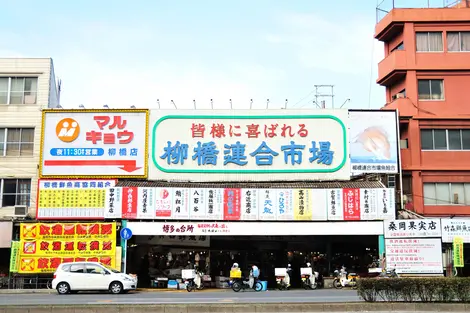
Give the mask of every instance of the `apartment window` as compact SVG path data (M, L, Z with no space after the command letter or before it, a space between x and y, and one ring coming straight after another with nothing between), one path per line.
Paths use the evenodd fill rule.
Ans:
M441 79L419 79L418 82L418 96L419 100L443 100L444 98L443 85L443 80Z
M447 37L448 51L455 52L459 52L470 51L470 32L447 32Z
M34 147L34 128L0 128L0 156L32 156Z
M395 51L396 50L404 50L404 45L402 41L401 43L396 46L396 47L391 50L391 52Z
M0 179L0 192L1 198L0 207L6 207L17 206L21 205L28 206L30 205L31 181L30 179Z
M0 104L36 104L37 96L37 89L38 77L0 77Z
M470 183L423 183L423 189L424 205L470 205Z
M416 48L417 52L443 52L443 43L442 32L417 32L416 35Z
M450 130L442 129L421 129L421 146L422 150L470 150L470 129L448 129Z

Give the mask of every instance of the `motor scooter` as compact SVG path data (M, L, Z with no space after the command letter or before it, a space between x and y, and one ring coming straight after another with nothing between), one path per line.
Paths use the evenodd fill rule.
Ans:
M286 290L290 289L290 279L291 269L289 265L287 268L275 268L275 272L277 287L280 290Z
M182 277L185 281L187 291L190 292L196 290L202 290L204 287L203 280L203 276L204 274L200 271L192 269L189 270L182 270Z
M311 267L300 268L301 274L301 281L302 287L306 290L311 289L313 290L317 288L316 276L313 272Z
M333 281L333 286L337 289L341 289L344 287L351 287L352 289L356 289L357 287L357 279L360 277L355 273L351 272L349 274L344 266L341 270L342 271L335 270L334 275L335 277Z

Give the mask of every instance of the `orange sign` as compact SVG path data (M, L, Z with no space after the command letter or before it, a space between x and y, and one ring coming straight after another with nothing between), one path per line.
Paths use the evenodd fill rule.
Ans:
M78 138L80 131L80 127L77 121L71 118L64 118L57 123L56 128L56 134L57 136L61 141L69 143L72 142Z

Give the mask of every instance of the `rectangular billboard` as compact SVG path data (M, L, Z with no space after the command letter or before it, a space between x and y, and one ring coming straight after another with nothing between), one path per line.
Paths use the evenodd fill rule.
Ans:
M351 171L353 175L359 175L365 173L381 173L396 174L399 170L398 138L397 111L371 110L366 111L349 111L350 157Z
M342 109L332 110L170 110L150 110L150 135L151 139L149 180L214 181L333 180L350 180L348 125L348 111Z
M41 178L97 178L147 178L148 165L147 148L148 138L148 110L136 110L132 109L120 110L54 110L43 110L43 123L41 141L40 164L39 169Z
M454 238L458 238L462 239L464 243L470 243L470 220L466 219L457 219L459 218L445 219L441 219L442 227L442 242L447 243L452 243L454 240Z
M37 203L36 218L39 220L84 220L103 219L105 206L106 194L106 190L116 184L116 180L82 179L75 180L43 179L39 179L38 184Z
M99 262L115 268L116 244L116 223L22 223L20 226L20 243L18 273L53 273L61 263L86 261Z
M437 218L431 218L427 219L420 219L386 220L384 222L384 238L408 238L431 237L437 237L441 238L441 219Z

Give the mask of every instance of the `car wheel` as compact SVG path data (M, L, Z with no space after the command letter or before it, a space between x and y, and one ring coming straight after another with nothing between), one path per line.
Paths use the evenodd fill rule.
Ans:
M109 289L112 294L119 294L123 292L123 285L119 282L115 281L110 284Z
M68 283L64 282L60 282L57 286L56 289L59 295L64 295L69 293L70 291L70 287Z

